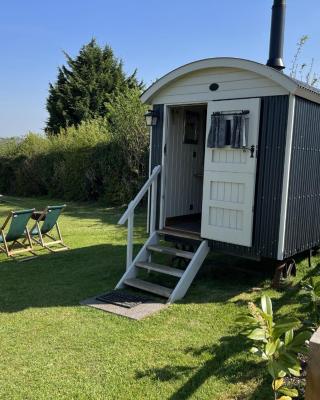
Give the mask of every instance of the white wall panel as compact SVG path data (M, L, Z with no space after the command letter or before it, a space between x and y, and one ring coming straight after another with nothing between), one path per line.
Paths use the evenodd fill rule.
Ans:
M152 100L153 104L173 104L177 103L184 104L196 102L205 102L213 100L264 96L268 96L288 94L288 91L270 79L267 78L250 71L232 68L213 68L190 73L174 81L169 85L160 90ZM213 92L209 90L210 83L219 83L219 89Z

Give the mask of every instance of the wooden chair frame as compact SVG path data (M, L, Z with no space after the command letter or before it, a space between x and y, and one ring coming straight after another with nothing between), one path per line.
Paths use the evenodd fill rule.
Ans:
M25 237L23 241L17 239L12 241L12 243L8 243L6 239L6 234L4 230L12 218L15 213L11 211L0 229L0 233L4 244L0 244L0 252L4 253L9 257L15 260L20 262L29 260L38 256L33 250L32 242L31 238L30 233L27 227L25 229ZM19 259L15 256L23 253L27 253L27 252L32 254L32 256L25 258ZM15 249L15 245L19 245L19 249ZM27 244L24 243L27 242Z
M62 236L59 226L58 221L56 221L55 225L58 237L58 239L47 233L42 233L41 231L40 222L44 220L47 214L49 207L46 207L42 212L30 231L31 232L31 238L34 242L38 244L44 248L52 252L57 252L67 250L70 248L64 243ZM48 237L52 241L45 242L44 238ZM32 233L37 228L37 233L32 235ZM56 245L61 246L57 248L51 248ZM34 236L39 236L39 239L38 239Z

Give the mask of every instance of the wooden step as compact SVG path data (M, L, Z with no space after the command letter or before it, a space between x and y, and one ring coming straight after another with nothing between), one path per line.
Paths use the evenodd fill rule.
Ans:
M194 255L194 253L192 252L181 250L169 247L166 247L158 245L150 245L146 248L149 250L164 254L166 254L179 257L188 259L192 259Z
M188 232L176 229L167 228L163 228L165 229L159 230L156 232L161 235L165 235L177 237L186 239L198 241L202 241L202 239L199 234L193 233Z
M169 298L173 291L174 290L169 288L155 284L145 281L144 281L140 279L132 278L133 279L128 279L124 281L124 284L142 290L158 295L164 297Z
M160 264L158 264L150 262L138 262L134 265L137 267L153 271L180 278L183 275L184 271L179 269Z

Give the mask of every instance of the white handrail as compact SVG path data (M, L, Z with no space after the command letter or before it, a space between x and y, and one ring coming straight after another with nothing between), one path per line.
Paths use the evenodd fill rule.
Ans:
M157 193L157 179L159 174L161 170L161 166L159 165L153 169L152 173L147 181L143 186L135 198L129 204L127 209L118 222L119 225L123 225L128 220L127 246L127 260L126 264L128 269L132 263L133 255L133 239L134 217L134 211L137 206L152 185L151 197L150 226L149 232L151 236L155 231L156 219Z
M127 209L118 222L119 225L123 225L125 223L132 212L136 207L139 203L149 188L155 180L160 172L161 170L161 166L159 165L153 169L152 173L147 181L136 196L135 199L130 202Z

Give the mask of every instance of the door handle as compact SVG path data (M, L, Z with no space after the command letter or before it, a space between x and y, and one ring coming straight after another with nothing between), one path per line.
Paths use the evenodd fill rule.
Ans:
M252 145L249 147L242 147L243 151L249 150L250 152L250 158L254 158L255 146L256 145Z
M254 158L255 147L253 144L250 148L250 158Z

